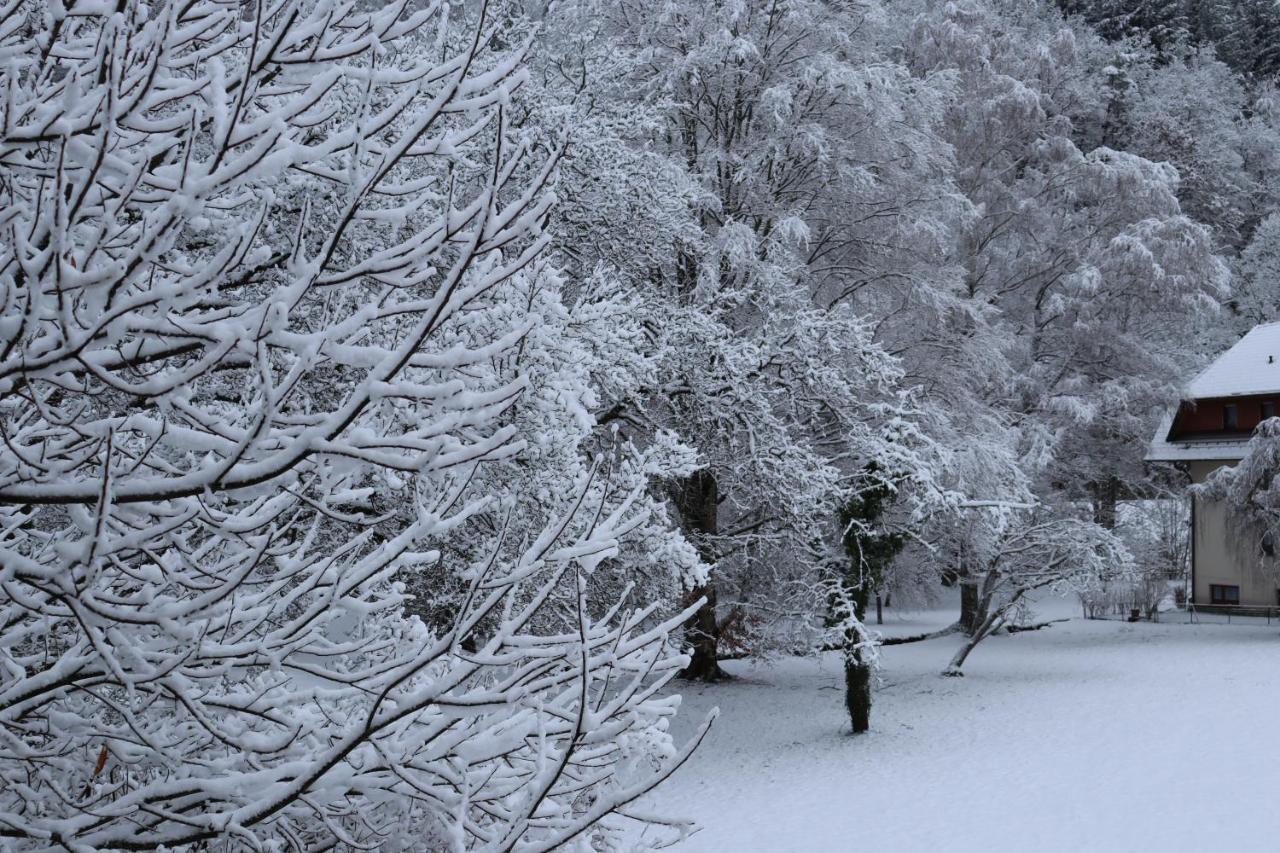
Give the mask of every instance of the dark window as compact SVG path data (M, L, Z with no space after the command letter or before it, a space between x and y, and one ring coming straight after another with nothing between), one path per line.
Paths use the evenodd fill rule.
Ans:
M1223 412L1224 420L1224 430L1236 430L1238 427L1238 407L1232 403L1224 406Z
M1261 404L1261 419L1266 420L1276 416L1276 405L1274 401L1266 401Z
M1210 585L1211 604L1218 605L1239 605L1239 587L1232 585Z

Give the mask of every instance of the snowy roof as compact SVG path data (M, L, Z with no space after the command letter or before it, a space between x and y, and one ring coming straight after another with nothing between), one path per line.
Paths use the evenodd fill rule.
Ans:
M1224 439L1188 439L1168 441L1167 437L1171 430L1175 411L1170 411L1163 417L1145 456L1145 461L1174 462L1205 461L1238 461L1244 458L1248 445L1248 438Z
M1280 392L1280 321L1256 326L1233 346L1215 360L1187 386L1186 399L1199 399L1264 394Z

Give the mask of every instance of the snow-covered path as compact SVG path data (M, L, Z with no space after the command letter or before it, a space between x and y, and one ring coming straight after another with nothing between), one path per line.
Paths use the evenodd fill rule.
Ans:
M691 851L824 851L1038 853L1053 851L1273 851L1280 848L1280 755L1275 728L1280 712L1280 625L1186 625L1179 614L1169 624L1069 621L1038 632L990 638L971 655L962 680L937 676L958 641L953 637L883 649L884 669L869 736L847 736L837 659L784 660L768 668L729 664L739 680L716 686L684 686L683 727L717 704L723 714L698 755L655 796L662 809L694 817L704 828L679 849ZM893 633L915 633L898 624Z

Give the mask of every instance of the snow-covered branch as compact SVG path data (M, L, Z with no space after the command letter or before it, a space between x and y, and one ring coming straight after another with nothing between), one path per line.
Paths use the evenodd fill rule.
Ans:
M0 53L8 64L0 143L0 436L0 835L31 849L414 847L420 849L550 850L582 834L611 839L625 808L688 757L664 732L679 700L660 692L682 663L665 641L688 613L659 614L621 589L596 602L592 572L646 521L643 471L613 483L612 468L569 470L535 521L485 480L487 468L510 461L527 446L519 411L531 380L516 364L543 317L512 294L557 284L540 263L558 150L536 159L505 122L506 106L524 79L522 48L498 51L487 10L306 0L195 3L9 3L0 26ZM446 617L429 625L404 614L423 579L458 579L462 591ZM480 546L467 562L445 544L468 535ZM573 619L548 617L569 602Z

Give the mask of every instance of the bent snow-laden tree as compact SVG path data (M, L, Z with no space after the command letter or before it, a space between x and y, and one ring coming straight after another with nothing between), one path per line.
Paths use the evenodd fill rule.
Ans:
M0 838L25 849L364 848L538 850L611 847L630 804L684 760L664 730L677 700L656 695L681 664L664 639L688 614L663 624L645 607L591 602L591 572L643 518L635 487L613 488L600 469L586 469L540 530L508 523L483 560L442 568L442 539L464 535L479 512L524 518L475 488L483 467L521 452L515 411L528 382L520 372L480 369L517 351L539 318L511 296L512 284L536 275L555 157L536 165L503 128L503 105L522 79L520 51L496 52L483 8L468 20L446 3L386 6L317 0L41 4L0 2L0 52L5 64L0 151ZM450 620L428 626L404 615L406 581L445 568L466 585Z
M1061 507L1053 513L1045 509L1009 516L999 513L974 514L968 521L972 566L981 572L973 631L942 674L949 676L962 676L961 667L976 645L1002 627L1033 591L1047 588L1080 592L1104 584L1131 572L1132 559L1118 536L1092 521L1071 517L1071 507Z

